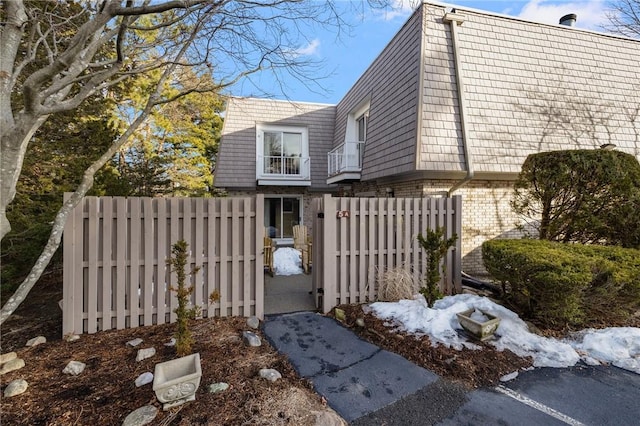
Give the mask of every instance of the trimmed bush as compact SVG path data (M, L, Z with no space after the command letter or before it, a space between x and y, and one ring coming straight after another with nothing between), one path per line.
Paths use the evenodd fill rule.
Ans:
M580 325L592 323L623 320L640 308L640 250L613 247L560 243L538 240L524 239L520 240L488 240L482 245L483 261L489 273L502 283L504 297L519 314L549 326Z
M513 210L538 231L539 238L553 241L606 244L640 249L640 217L637 213L640 208L640 163L632 154L596 149L583 149L535 153L528 156L514 186Z

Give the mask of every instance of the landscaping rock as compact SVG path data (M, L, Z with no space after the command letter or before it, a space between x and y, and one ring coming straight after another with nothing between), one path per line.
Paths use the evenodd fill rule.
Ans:
M244 331L243 334L243 342L247 345L253 347L257 347L261 346L261 338L254 333L249 331Z
M63 370L63 373L75 376L77 376L83 372L86 366L87 365L81 362L72 360L67 365Z
M0 364L4 364L6 362L17 358L17 356L16 352L10 352L0 355Z
M247 319L247 324L250 328L254 329L258 329L260 325L260 323L259 319L255 316L252 316Z
M216 383L210 384L208 389L210 394L211 393L217 393L222 392L228 389L229 388L229 384L224 382L218 382L220 383Z
M169 342L164 344L164 346L168 347L172 347L175 346L176 342L176 340L175 338L171 338Z
M137 354L136 361L141 361L145 359L147 359L154 356L156 352L155 348L151 347L151 348L140 349Z
M64 340L67 342L72 342L76 341L80 339L80 336L76 334L67 334L64 336Z
M136 387L140 387L147 384L152 382L154 377L152 373L150 372L145 372L140 375L135 381L135 383Z
M347 424L338 414L331 410L325 410L323 411L313 411L312 413L315 417L315 426L346 426Z
M126 344L131 347L135 347L141 344L144 341L140 338L137 338L127 342Z
M0 375L3 375L9 372L17 370L22 368L26 365L25 364L24 360L20 358L14 358L2 364L0 368Z
M499 380L502 382L506 382L510 381L514 379L518 376L519 373L516 371L502 376L501 376Z
M365 326L365 322L363 318L357 318L356 321L356 325L360 327L364 327Z
M125 419L122 424L122 426L142 426L150 423L154 420L158 413L158 408L152 405L148 405L137 409L129 414Z
M281 378L282 378L281 373L274 369L261 369L259 372L260 377L264 378L271 382L274 382Z
M27 341L26 346L33 347L31 346L36 346L40 344L46 343L46 338L43 336L38 336L36 337L31 339Z
M12 397L24 393L28 387L28 383L23 379L18 379L9 383L9 385L5 388L4 393L4 397Z

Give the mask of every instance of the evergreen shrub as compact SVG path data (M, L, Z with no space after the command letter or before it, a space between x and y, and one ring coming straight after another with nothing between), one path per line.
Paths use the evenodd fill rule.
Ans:
M623 320L640 308L640 250L617 247L559 243L541 240L524 239L520 240L490 240L482 244L483 262L489 273L502 283L504 297L519 314L548 326L582 325Z

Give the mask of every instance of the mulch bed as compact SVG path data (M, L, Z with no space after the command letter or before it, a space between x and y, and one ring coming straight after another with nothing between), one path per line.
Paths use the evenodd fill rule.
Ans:
M459 351L441 345L433 346L431 340L426 336L418 337L395 331L382 320L369 313L365 314L362 309L362 305L342 305L338 307L345 312L344 324L350 328L362 338L389 351L399 354L416 364L434 372L443 378L460 383L469 388L496 385L499 381L500 377L518 370L532 366L532 360L528 358L522 358L510 351L498 351L492 346L486 343L476 342L483 350L463 349ZM364 318L365 327L359 327L356 323L357 318ZM335 318L335 310L329 314Z

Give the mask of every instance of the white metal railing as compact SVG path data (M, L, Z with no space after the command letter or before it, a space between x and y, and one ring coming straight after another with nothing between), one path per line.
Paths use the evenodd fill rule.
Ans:
M271 156L259 156L258 178L279 178L288 179L292 178L305 179L310 179L310 161L309 157L293 157Z
M336 147L328 153L328 176L332 176L340 173L349 172L360 172L362 168L362 163L364 151L364 146L365 142L359 141L348 141Z

